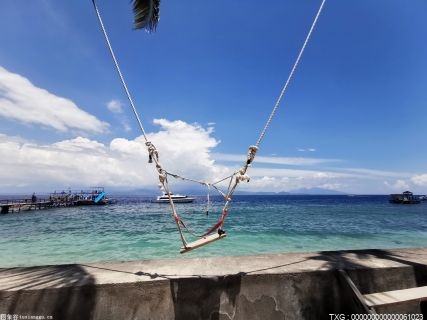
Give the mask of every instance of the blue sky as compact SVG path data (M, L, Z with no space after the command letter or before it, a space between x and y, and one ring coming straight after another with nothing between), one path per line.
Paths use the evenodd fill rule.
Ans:
M317 187L361 194L402 192L407 189L423 194L427 193L427 150L425 146L427 110L427 27L425 23L427 5L425 1L370 0L348 1L328 0L299 66L276 116L262 143L253 167L249 171L251 182L241 186L241 190L264 191L281 191ZM201 180L215 181L240 167L245 160L248 146L255 144L297 56L321 1L276 0L262 6L258 1L162 1L158 28L154 34L132 29L132 11L129 1L97 1L122 70L147 133L160 152L163 165L170 171ZM0 3L0 130L0 192L49 190L101 185L112 188L143 188L157 186L155 169L147 163L147 156L139 130L117 76L90 1L7 0Z

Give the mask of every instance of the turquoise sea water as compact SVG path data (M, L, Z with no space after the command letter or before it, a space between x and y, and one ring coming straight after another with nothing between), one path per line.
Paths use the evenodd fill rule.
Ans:
M299 252L350 249L420 247L427 247L427 200L418 205L389 205L387 196L235 196L231 204L225 226L228 237L181 256L178 251L182 245L168 205L152 203L152 198L135 196L116 196L117 203L113 205L59 208L0 215L0 267L24 266L112 261L126 261L163 258L230 255L246 255L279 252ZM196 203L176 205L181 217L196 233L201 233L213 226L219 217L223 205L219 198L214 201L209 216L205 214L206 200L198 197ZM187 234L189 241L196 240Z

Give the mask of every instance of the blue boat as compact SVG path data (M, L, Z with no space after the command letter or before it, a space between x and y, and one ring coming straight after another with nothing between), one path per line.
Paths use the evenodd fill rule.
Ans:
M73 201L74 205L80 206L85 205L105 205L109 203L109 199L108 199L103 187L96 187L88 191L82 191L79 193L75 193L74 196Z
M74 191L70 190L59 192L55 192L50 194L49 199L54 202L56 206L68 206L99 205L105 205L111 203L111 200L107 196L105 192L103 187L93 187L88 190L84 190Z

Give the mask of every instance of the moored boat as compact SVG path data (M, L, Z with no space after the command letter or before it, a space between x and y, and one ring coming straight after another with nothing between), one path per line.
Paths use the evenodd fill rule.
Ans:
M105 189L101 187L97 187L96 189L89 191L79 193L81 194L76 194L74 200L74 205L80 206L83 205L105 205L109 203L109 199L108 199L104 190Z
M73 206L100 205L104 205L112 203L106 194L103 187L93 187L89 190L85 190L73 191L71 190L51 193L49 199L57 206Z
M175 194L171 193L169 194L165 193L161 196L158 196L155 201L155 202L160 203L168 203L170 202L169 197L170 195L170 197L174 203L191 203L196 199L185 195Z
M421 200L417 197L414 196L412 192L408 191L406 191L401 194L391 194L390 197L389 201L390 203L401 204L417 204L421 203Z

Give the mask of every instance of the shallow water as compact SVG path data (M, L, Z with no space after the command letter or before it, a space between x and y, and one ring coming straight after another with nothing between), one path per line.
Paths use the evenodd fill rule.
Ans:
M227 238L181 256L178 251L182 245L174 221L171 216L169 205L152 203L151 198L136 196L116 196L117 203L113 205L59 208L0 215L0 267L43 265L50 264L83 263L106 261L127 261L147 259L228 255L243 255L267 253L379 248L425 247L427 243L427 201L417 205L389 205L387 196L284 196L235 196L231 204L225 226ZM209 216L206 215L206 200L198 197L196 203L176 205L180 216L195 232L202 233L215 224L221 212L222 202L218 199L214 199ZM193 237L186 235L188 241L194 241Z

